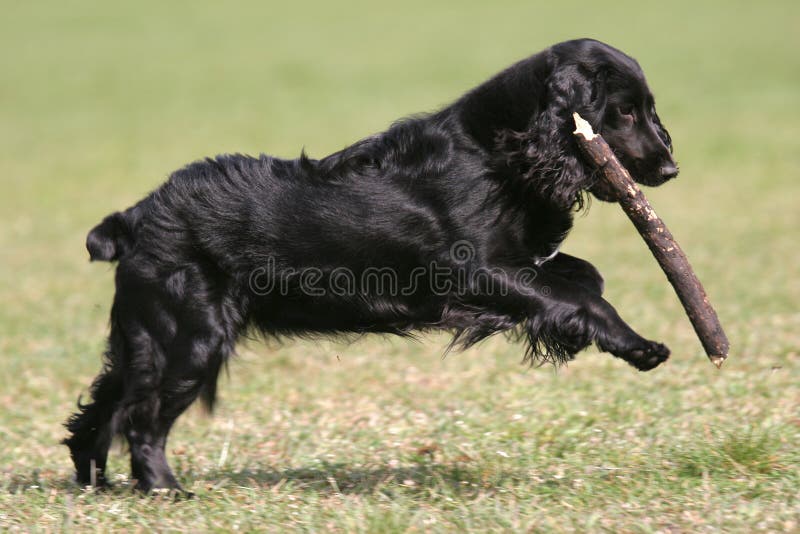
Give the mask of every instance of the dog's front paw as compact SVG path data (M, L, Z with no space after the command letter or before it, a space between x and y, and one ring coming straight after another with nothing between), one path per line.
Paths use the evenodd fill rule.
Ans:
M636 336L620 339L619 337L608 340L599 341L598 345L601 350L609 352L615 356L623 359L631 365L641 371L648 371L656 367L668 359L670 351L665 345L652 341L647 340L637 335Z
M641 371L648 371L656 367L668 359L670 352L668 347L660 343L644 340L644 344L640 346L627 351L620 356L631 365Z

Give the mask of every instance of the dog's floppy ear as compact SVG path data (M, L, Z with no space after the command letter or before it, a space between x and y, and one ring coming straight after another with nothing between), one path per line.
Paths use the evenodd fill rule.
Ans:
M604 115L607 102L607 86L608 72L607 68L603 67L596 72L593 77L593 82L591 86L590 105L598 123ZM602 124L597 124L598 132Z
M576 111L583 116L597 129L602 118L606 100L606 72L590 73L586 67L573 63L561 65L557 58L552 58L552 67L546 82L539 109L531 118L526 132L508 132L500 138L506 158L523 178L527 189L533 191L536 196L562 209L569 209L583 204L583 192L594 183L594 171L582 161L572 133L573 128L572 115Z
M554 65L546 84L546 98L547 106L543 111L557 114L571 129L573 125L571 121L572 113L577 112L589 122L597 132L600 128L607 101L607 84L608 72L605 67L590 67L579 64ZM538 117L533 117L532 122L538 121Z

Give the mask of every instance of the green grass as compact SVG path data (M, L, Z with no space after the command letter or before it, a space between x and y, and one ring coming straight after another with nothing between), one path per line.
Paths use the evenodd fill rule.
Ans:
M257 3L134 2L1 2L0 35L0 530L226 530L401 531L797 531L800 527L800 275L799 223L800 123L800 3L782 2L431 3L414 0L388 8L331 2L309 6ZM595 203L568 240L565 250L593 260L607 278L607 297L637 329L672 346L673 358L651 374L637 373L620 361L590 351L559 371L520 367L522 348L499 337L465 353L440 357L447 338L432 335L421 344L372 337L350 346L311 343L245 344L221 384L222 404L212 419L193 408L179 423L170 441L170 457L179 477L198 498L184 503L130 494L124 450L115 446L109 469L119 484L107 495L73 487L61 424L98 369L112 290L112 268L88 262L82 245L87 229L112 210L126 207L161 182L170 171L198 157L228 151L323 155L383 127L402 115L437 108L513 61L566 37L599 37L629 52L642 63L675 143L682 174L678 181L647 193L693 262L731 337L732 355L720 372L708 363L672 291L633 228L617 207Z

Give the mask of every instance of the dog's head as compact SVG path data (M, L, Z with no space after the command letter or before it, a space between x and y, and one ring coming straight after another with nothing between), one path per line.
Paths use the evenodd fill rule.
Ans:
M553 105L577 111L592 124L593 129L602 135L637 182L650 186L657 186L678 175L678 168L672 156L671 138L656 113L654 98L648 87L642 69L635 60L616 49L600 42L587 39L562 43L551 48L553 67L548 87ZM588 189L602 200L612 200L612 196L599 182L591 185Z
M506 77L501 95L510 94L516 100L510 111L494 113L495 121L505 126L498 129L495 148L503 163L511 167L514 174L522 178L522 185L541 199L566 209L583 203L583 192L589 191L602 200L614 200L613 194L603 186L596 171L581 154L572 132L575 126L572 116L575 111L590 123L594 131L602 135L637 182L655 187L678 175L678 168L672 157L671 139L655 111L654 100L641 69L636 61L618 50L596 40L582 39L558 44L501 74L501 78ZM480 102L490 109L499 100L496 96ZM528 124L513 124L523 113Z

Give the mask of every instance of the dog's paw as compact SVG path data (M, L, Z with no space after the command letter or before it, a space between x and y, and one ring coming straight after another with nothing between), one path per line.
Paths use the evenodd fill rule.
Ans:
M636 335L632 338L630 337L622 339L618 337L598 342L598 346L601 350L609 352L615 356L624 360L634 367L641 371L648 371L656 367L668 359L670 351L665 345L652 341L647 340Z
M641 371L648 371L653 369L668 359L670 352L668 347L660 343L644 340L643 346L634 348L625 352L626 353L619 355L631 365Z

